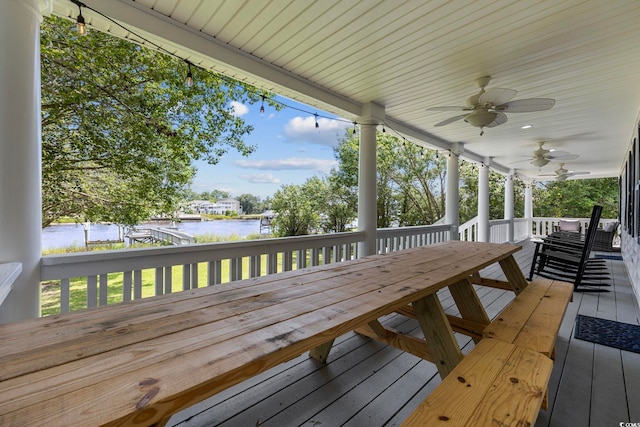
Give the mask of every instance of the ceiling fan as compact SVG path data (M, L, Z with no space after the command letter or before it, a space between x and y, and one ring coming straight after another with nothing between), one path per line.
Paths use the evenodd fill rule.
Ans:
M538 149L532 152L532 157L530 162L533 166L540 167L546 166L552 160L573 160L578 159L579 155L569 153L569 152L552 149L545 149L543 146L546 141L538 141Z
M490 75L476 79L476 85L481 88L479 93L468 98L466 107L458 106L446 106L429 108L427 111L467 111L468 113L452 117L435 124L436 127L446 125L462 119L473 126L481 129L480 135L484 134L483 127L494 127L507 122L507 117L505 112L515 113L541 111L550 109L555 105L555 100L550 98L531 98L511 101L517 94L516 90L501 88L492 88L484 91L491 79Z
M577 175L587 175L591 173L588 171L578 171L568 170L564 168L564 163L559 163L560 167L556 170L554 174L543 174L538 176L554 176L557 181L564 181L568 178Z

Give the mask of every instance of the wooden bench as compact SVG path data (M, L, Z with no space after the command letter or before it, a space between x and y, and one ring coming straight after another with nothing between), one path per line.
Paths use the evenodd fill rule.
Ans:
M539 278L530 283L484 330L483 338L493 338L527 348L553 358L557 335L568 304L572 300L573 284L565 282Z
M540 353L503 341L491 339L483 339L404 422L401 426L451 426L532 426L537 418L553 367L552 360Z

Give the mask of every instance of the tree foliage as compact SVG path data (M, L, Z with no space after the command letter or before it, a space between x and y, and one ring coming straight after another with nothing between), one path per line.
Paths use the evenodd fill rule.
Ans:
M320 201L313 187L317 187L319 179L314 176L312 184L308 181L303 185L283 185L274 195L272 201L272 209L277 213L272 222L274 235L281 237L307 235L311 233L318 225L320 216L317 207Z
M193 160L205 160L214 165L228 150L236 150L246 155L254 149L243 142L243 137L252 131L252 127L233 114L229 101L256 102L262 98L250 88L192 66L194 85L188 88L184 85L187 66L183 61L96 31L81 37L72 31L70 22L59 18L47 18L42 25L41 37L42 89L42 133L43 227L63 216L74 216L95 221L109 221L124 224L135 224L155 213L174 212L194 173Z
M248 214L259 214L263 212L267 209L267 204L269 203L269 199L262 201L260 197L251 194L245 193L237 197L237 199L240 203L242 207L243 213Z
M478 215L478 183L479 181L477 165L463 160L460 163L459 169L460 179L460 192L459 215L460 224L467 222ZM505 177L502 175L490 169L489 172L489 193L490 204L489 220L504 219L505 183ZM514 218L522 218L524 215L524 189L525 183L518 179L514 179Z
M382 227L432 224L444 216L446 177L446 160L433 151L421 148L411 143L403 142L391 135L384 133L377 133L377 226ZM340 167L335 171L336 180L349 189L355 198L357 194L359 139L348 134L340 143L334 151Z
M558 181L539 183L533 189L534 205L534 216L549 217L589 218L593 207L597 204L603 206L602 218L618 218L618 178L601 178L599 179L589 179Z

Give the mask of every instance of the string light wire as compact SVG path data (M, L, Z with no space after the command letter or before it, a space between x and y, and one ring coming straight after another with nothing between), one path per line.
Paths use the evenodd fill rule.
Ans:
M84 25L84 18L81 13L81 8L84 7L102 17L142 41L142 45L151 45L157 50L165 54L180 60L186 62L188 66L188 70L186 82L187 86L193 85L193 75L191 70L191 66L202 68L188 60L165 48L133 31L110 17L95 9L77 0L69 0L80 8L80 13L77 18L77 23L82 22ZM350 120L323 115L307 110L287 104L273 98L269 98L270 102L286 108L292 109L309 115L313 115L315 119L315 127L319 128L318 118L324 118L334 121L345 123L354 124L354 129L353 133L355 136L357 122ZM407 139L397 131L384 123L380 123L382 126L382 132L385 133L388 126L403 142L403 146L406 146ZM262 102L260 112L264 113L264 101L267 97L263 94L245 87L251 94L261 96ZM238 86L238 82L221 74L215 73L228 84ZM449 153L459 157L450 150ZM202 69L209 72L215 72L211 70Z

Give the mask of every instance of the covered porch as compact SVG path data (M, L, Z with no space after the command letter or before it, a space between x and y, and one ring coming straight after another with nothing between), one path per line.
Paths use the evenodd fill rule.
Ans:
M638 195L639 155L636 78L640 33L633 18L640 15L640 7L636 1L619 1L614 8L595 2L568 1L550 8L529 0L467 8L465 1L396 6L389 1L366 1L358 8L342 0L327 8L319 2L309 9L302 3L269 2L260 10L226 1L216 9L181 0L157 2L120 0L76 2L65 0L12 0L2 5L0 132L0 190L0 261L3 265L2 297L6 298L0 310L0 323L39 316L40 281L87 275L88 305L106 296L99 291L105 273L125 272L124 286L131 286L136 298L137 271L145 267L113 254L90 255L91 267L70 277L66 267L81 261L70 258L45 260L41 255L41 146L39 56L39 22L51 13L75 21L80 10L90 31L106 31L148 46L159 46L203 69L227 75L354 121L359 129L358 232L347 239L357 257L377 253L379 238L389 232L376 230L376 131L389 128L409 142L439 151L447 157L446 211L441 239L454 239L459 235L458 194L459 159L478 164L478 219L470 241L513 241L536 234L528 228L534 216L531 190L543 164L553 164L553 156L532 159L530 153L540 141L570 154L575 168L589 173L574 176L569 172L561 178L619 177L620 191L621 252L634 290L639 293ZM463 102L473 90L474 78L493 75L503 87L519 88L521 97L553 97L555 105L551 110L509 115L509 121L483 124L462 121L463 115L450 122L431 108ZM498 227L489 220L489 168L505 176L504 219ZM183 265L182 289L190 289L198 273L193 267L209 249L195 249L183 253L157 252L158 259L173 257L172 265ZM516 175L526 182L524 218L514 218L513 180ZM149 267L156 268L156 294L172 290L166 261L153 261ZM323 244L300 247L297 241L293 250L325 250ZM210 283L217 283L216 260L209 269ZM340 259L340 252L327 250L326 255ZM257 246L244 253L252 256L262 249ZM486 28L501 29L502 38ZM476 49L474 43L496 49ZM243 265L232 269L235 278ZM516 95L510 88L499 93ZM228 21L238 31L229 32ZM342 53L331 54L338 45ZM413 234L415 230L391 232ZM233 256L243 255L238 247Z
M399 426L417 406L441 381L434 364L354 333L349 333L338 340L327 364L323 367L305 354L227 390L172 417L168 426L236 426L240 425L289 426ZM557 342L556 359L549 389L549 409L540 412L536 426L597 426L630 422L640 419L640 354L624 351L574 338L575 318L579 314L640 325L640 312L623 263L618 260L608 260L607 265L611 275L611 293L576 293L567 310ZM492 318L513 299L513 292L478 287L478 293ZM408 334L419 334L418 321L396 314L388 315L384 323ZM533 253L533 244L524 240L523 249L515 257L523 271L528 271ZM458 314L451 296L445 291L440 296L448 314ZM464 353L475 346L469 337L457 335ZM486 278L505 279L498 267L482 272Z
M296 17L320 13L319 1L310 12L300 5L272 2L258 18L247 4L234 13L232 2L226 2L217 16L224 16L219 27L205 28L194 1L86 1L91 6L183 54L199 66L233 76L354 120L360 128L359 230L353 233L246 243L46 257L40 255L40 141L38 20L51 13L75 19L77 6L66 1L11 0L2 5L0 129L0 261L2 267L0 323L37 317L40 312L40 285L42 280L60 280L60 312L69 311L70 279L83 277L88 308L109 304L109 274L122 274L121 301L142 298L142 271L153 269L154 296L245 278L456 239L490 242L511 242L535 236L531 185L526 189L525 218L513 218L513 177L517 174L533 183L538 168L514 168L535 138L518 136L524 119L509 129L503 125L481 139L477 128L431 132L438 119L424 115L425 108L464 99L470 89L463 83L476 73L500 75L507 86L522 88L530 96L552 96L565 101L561 114L542 117L535 139L570 140L582 131L594 139L583 152L579 168L589 169L592 177L620 177L622 261L611 260L613 292L598 294L576 294L561 328L549 410L540 414L538 425L598 425L639 420L640 362L637 355L572 339L573 322L577 313L638 324L639 263L640 257L637 180L640 163L629 159L638 158L638 98L634 98L637 61L637 52L617 48L621 39L628 46L640 46L640 30L626 36L619 18L635 29L640 9L635 2L617 2L619 9L568 2L548 8L526 0L519 1L515 11L473 9L468 15L462 2L457 9L414 11L419 5L396 7L396 2L370 2L358 16L358 29L372 31L375 22L390 19L395 27L369 46L356 30L342 35L352 50L329 70L307 53L311 47L323 52L326 62L336 42L328 26L321 50L312 39L293 47L284 42L303 29ZM172 425L263 425L395 425L400 423L439 382L434 366L354 334L342 335L329 362L324 368L301 356L173 417ZM443 225L393 230L376 228L376 130L383 124L398 131L414 143L448 153L446 218ZM415 12L423 18L413 25L426 30L450 15L452 22L473 22L479 28L505 28L504 38L524 19L531 19L511 45L480 58L461 44L434 63L453 64L465 56L470 62L423 73L433 45L411 45L437 36L416 31L397 33L414 21ZM478 218L473 231L462 235L458 217L458 161L460 157L479 164ZM506 182L504 220L489 221L488 168L504 174ZM391 71L380 67L388 61L370 59L391 40L402 44L404 52ZM478 290L494 317L513 296L500 290ZM85 10L90 26L125 37L131 35ZM269 29L279 37L270 38L252 32L261 25L279 25L278 15L293 22L291 29ZM384 322L408 333L418 330L415 322L392 314ZM552 33L559 52L539 50L539 57L517 54L552 42L543 38ZM247 37L225 36L224 25L237 16ZM533 248L524 240L525 249L517 254L521 266L526 272ZM353 8L347 1L333 4L336 15L350 16ZM596 50L591 38L595 27L601 40L614 41ZM577 63L591 74L578 76L563 69ZM617 102L609 103L606 118L601 108L613 92ZM578 153L582 140L561 148ZM556 27L572 16L572 24L561 31ZM595 83L612 85L602 92L593 90ZM464 352L474 345L461 337ZM392 76L393 85L380 80L379 76ZM180 281L173 280L174 270L180 270ZM588 56L594 51L610 60ZM577 83L561 87L553 82ZM222 277L223 261L229 276ZM343 20L339 29L351 27ZM402 73L413 68L412 77ZM441 300L452 302L445 293Z

